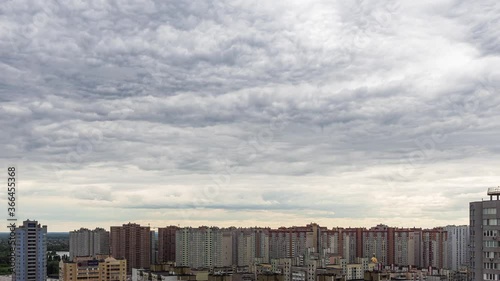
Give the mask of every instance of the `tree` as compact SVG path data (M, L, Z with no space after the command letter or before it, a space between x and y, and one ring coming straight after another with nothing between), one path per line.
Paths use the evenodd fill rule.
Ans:
M54 275L59 274L59 262L55 261L51 261L47 263L47 274L50 275Z

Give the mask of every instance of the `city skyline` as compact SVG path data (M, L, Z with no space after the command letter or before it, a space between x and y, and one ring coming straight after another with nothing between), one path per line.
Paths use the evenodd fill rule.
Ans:
M468 225L468 203L486 198L486 188L500 186L499 163L500 51L498 21L499 7L496 1L420 1L416 3L360 0L351 2L319 0L263 3L218 1L196 2L171 1L77 2L22 0L5 4L0 22L0 126L3 130L0 140L2 169L16 165L16 214L19 220L37 219L54 232L119 225L128 221L151 226L292 226L315 222L321 225L348 227L384 225L429 228L450 225ZM7 206L7 191L0 194L0 204Z
M128 259L132 268L145 262L141 267L146 267L147 263L154 264L158 257L158 262L174 262L179 266L187 266L197 268L232 266L230 265L247 266L253 262L255 258L259 258L261 263L269 263L272 259L293 258L301 256L306 259L313 253L328 261L331 257L341 257L351 263L355 262L358 257L369 258L374 256L382 264L410 265L424 267L431 266L457 270L468 263L468 226L448 226L444 228L424 229L418 228L395 228L384 225L379 225L369 228L329 229L314 223L303 226L284 227L279 229L257 228L223 228L215 227L181 228L173 226L159 228L157 237L153 236L150 227L130 223L113 227L110 233L106 232L113 243L109 244L104 240L100 239L101 252L104 245L110 245L111 256ZM92 233L97 234L98 232L85 229L74 233L72 244L70 235L70 256L77 252L84 253L77 256L89 256L89 252L95 251L96 244L91 242Z

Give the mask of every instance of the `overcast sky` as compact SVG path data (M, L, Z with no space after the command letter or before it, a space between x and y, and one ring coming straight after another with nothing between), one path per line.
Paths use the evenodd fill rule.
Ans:
M292 226L316 222L323 226L371 226L381 223L401 227L430 227L468 223L468 203L486 198L486 188L500 185L500 68L500 1L487 1L225 1L60 1L4 1L0 7L0 154L2 166L16 165L19 170L18 218L38 220L52 231L67 231L82 227L105 227L133 222L154 226ZM5 188L0 203L7 209Z

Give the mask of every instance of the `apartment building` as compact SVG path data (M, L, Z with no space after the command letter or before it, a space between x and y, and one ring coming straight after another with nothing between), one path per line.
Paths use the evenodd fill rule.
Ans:
M114 257L120 259L127 259L127 273L131 274L132 268L149 268L151 263L151 244L150 227L140 226L139 224L130 223L119 226L112 226L110 229L110 254Z
M489 280L500 280L500 242L499 238L500 226L500 187L489 188L487 194L490 200L479 201L470 203L470 257L471 279L476 281Z
M90 230L86 228L79 228L81 229L69 232L69 257L71 260L78 256L87 256L104 255L108 255L110 250L109 237L109 232L102 228L95 228L94 230Z
M13 276L13 280L20 281L45 281L47 277L47 226L41 226L36 220L25 220L22 225L15 229L16 239L16 259L15 276Z
M448 269L455 270L462 270L466 269L469 263L469 247L468 249L469 241L469 226L465 225L459 226L446 226L445 229L448 234L448 244L447 251Z
M59 280L62 281L127 281L126 269L127 271L126 260L122 259L116 259L112 257L104 255L98 255L96 256L90 256L86 257L80 256L75 257L73 261L61 261L59 264Z
M179 227L175 226L169 226L162 228L158 228L158 263L169 262L175 262L176 258L176 233Z

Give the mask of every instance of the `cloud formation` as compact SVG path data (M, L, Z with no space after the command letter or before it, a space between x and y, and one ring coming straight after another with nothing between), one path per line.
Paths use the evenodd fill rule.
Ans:
M485 197L486 188L498 185L499 141L500 75L499 71L500 5L495 1L472 3L461 1L423 1L416 3L385 1L299 1L258 3L247 1L214 1L194 2L169 1L7 1L0 10L0 123L3 130L0 141L2 163L20 168L19 216L39 220L54 231L66 231L74 228L116 225L130 221L152 224L266 226L297 225L314 221L327 226L369 226L381 222L397 226L432 226L468 223L468 202Z

